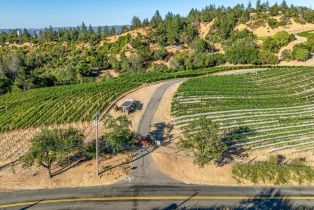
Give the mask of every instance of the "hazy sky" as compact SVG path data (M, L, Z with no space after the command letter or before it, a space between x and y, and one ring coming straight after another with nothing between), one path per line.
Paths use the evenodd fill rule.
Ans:
M104 25L120 25L129 24L131 19L134 15L138 16L142 19L147 17L151 17L157 9L159 10L162 15L169 11L183 15L187 15L191 8L203 8L207 5L212 4L228 6L240 3L248 4L248 0L190 0L0 0L0 28L29 28L34 27L38 28L42 27L46 27L50 25L55 26L73 26L80 25L83 21L87 24L92 24L93 26ZM288 4L300 5L314 8L314 0L286 0ZM273 4L277 0L269 0L270 4ZM252 4L255 5L255 0L252 0ZM279 0L278 3L282 2Z

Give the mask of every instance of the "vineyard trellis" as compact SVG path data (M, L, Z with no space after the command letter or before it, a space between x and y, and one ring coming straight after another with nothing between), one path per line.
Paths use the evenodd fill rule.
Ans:
M232 147L244 147L248 149L260 149L271 148L271 152L293 149L295 152L300 151L304 151L308 148L314 148L314 68L305 68L296 68L274 69L267 71L262 71L255 74L243 75L227 75L210 77L194 78L187 81L180 86L172 102L172 116L174 125L181 130L187 126L189 122L202 117L208 118L220 125L220 134L223 135L223 142L228 143Z
M98 110L103 110L116 98L120 95L129 90L144 84L173 78L198 76L231 69L235 67L216 67L208 69L162 73L155 72L143 73L124 74L120 77L97 83L95 82L54 87L35 89L23 92L15 92L0 96L0 132L10 131L17 129L43 126L90 120L94 112Z

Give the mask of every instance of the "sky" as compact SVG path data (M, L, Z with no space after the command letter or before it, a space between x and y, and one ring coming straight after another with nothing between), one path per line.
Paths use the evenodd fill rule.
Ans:
M142 18L150 18L158 9L163 16L169 11L176 14L187 15L191 8L203 9L206 5L214 4L217 6L232 6L238 3L247 4L249 0L168 0L0 0L0 29L15 28L41 28L51 26L56 27L75 26L79 25L83 22L88 25L90 24L94 26L128 25L134 15ZM300 6L307 6L314 9L314 0L286 0L287 4L292 4ZM277 0L269 0L270 4L274 4ZM251 0L252 4L255 5L255 0ZM281 3L282 0L276 2Z

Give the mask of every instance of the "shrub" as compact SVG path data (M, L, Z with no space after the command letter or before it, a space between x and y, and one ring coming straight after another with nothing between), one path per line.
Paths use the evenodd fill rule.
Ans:
M195 53L202 52L214 52L214 48L213 47L209 45L209 43L204 40L199 38L195 38L192 42L191 44L191 48L193 49Z
M278 27L278 21L276 19L272 18L271 18L269 19L268 20L268 25L273 29L277 27Z
M294 60L301 61L305 61L309 59L310 53L308 49L297 46L296 45L293 49L292 54L292 59Z
M272 158L268 161L264 161L256 162L252 164L236 164L232 169L232 173L236 178L241 179L245 179L257 184L268 183L279 185L297 182L300 184L313 181L314 179L314 170L309 166L307 166L300 162L300 161L288 164L279 163L276 158Z
M258 50L256 44L254 40L250 38L244 38L242 39L237 39L231 46L227 47L225 55L226 60L230 62L230 63L239 64L257 64L258 62Z
M202 68L211 67L225 63L225 60L223 55L221 54L217 54L201 53L197 53L192 56L192 60L193 68Z
M290 61L292 59L291 50L286 49L284 50L283 51L281 55L281 59L286 61Z
M159 64L153 63L149 69L149 71L158 72L164 72L168 71L168 67L167 66L163 64Z
M192 69L191 57L190 56L187 52L180 52L178 53L177 53L171 58L170 63L170 67L175 70L183 70Z
M153 51L153 56L154 60L161 60L165 59L168 55L168 51L163 47L162 47L158 49Z
M262 48L263 50L267 50L271 51L275 53L278 52L281 47L285 46L290 42L295 39L295 36L292 34L287 33L289 32L283 31L279 31L281 32L277 32L273 37L268 37L263 41Z
M259 60L261 64L277 64L278 62L278 58L275 54L270 51L267 51L263 50L259 52Z

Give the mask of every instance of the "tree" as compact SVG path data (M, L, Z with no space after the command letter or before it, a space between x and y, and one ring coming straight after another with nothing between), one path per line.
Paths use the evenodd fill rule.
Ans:
M198 53L199 52L214 52L213 46L212 48L209 44L209 43L204 40L199 38L195 38L192 42L191 44L191 48L195 51L194 52Z
M73 128L69 128L64 130L58 129L51 129L53 130L44 129L31 140L31 144L29 150L23 158L23 163L24 167L31 166L36 163L41 166L47 169L49 179L52 178L52 165L58 161L63 160L71 154L78 151L83 151L84 142L84 138L83 134L79 131Z
M256 3L256 7L257 13L258 13L262 11L262 7L261 0L257 0Z
M185 129L183 133L183 137L179 139L177 146L183 150L192 151L194 155L194 162L198 165L202 167L209 163L210 161L214 160L218 160L222 158L223 153L226 149L226 145L220 143L219 129L218 125L205 117L202 117L194 121L191 121Z
M157 10L152 18L150 22L151 22L151 26L154 28L158 26L160 26L158 25L162 22L162 18L158 10Z
M263 50L259 52L259 62L262 64L277 64L278 62L278 58L275 54L270 51L265 51Z
M142 27L142 24L140 19L136 16L135 15L132 19L131 24L131 28L134 29Z
M110 33L108 34L112 35L116 35L116 30L114 26L112 26L110 30Z
M270 8L270 15L273 16L277 16L279 11L279 8L277 2L272 6Z
M110 115L105 118L104 123L105 128L106 132L105 131L105 136L114 154L123 150L124 148L132 143L134 139L134 133L131 129L131 123L125 115L120 116L116 118L111 117Z
M254 40L250 38L241 38L243 39L238 39L230 46L226 48L226 54L225 52L226 60L228 61L235 64L256 64L259 62L258 59L258 50L256 44Z
M165 59L168 55L169 54L167 50L162 46L161 47L153 51L153 56L154 60L161 60Z
M2 95L10 91L11 91L11 87L12 83L9 79L4 78L0 78L0 95Z
M30 41L31 35L27 29L25 27L23 30L22 38L21 36L23 42L25 42Z

